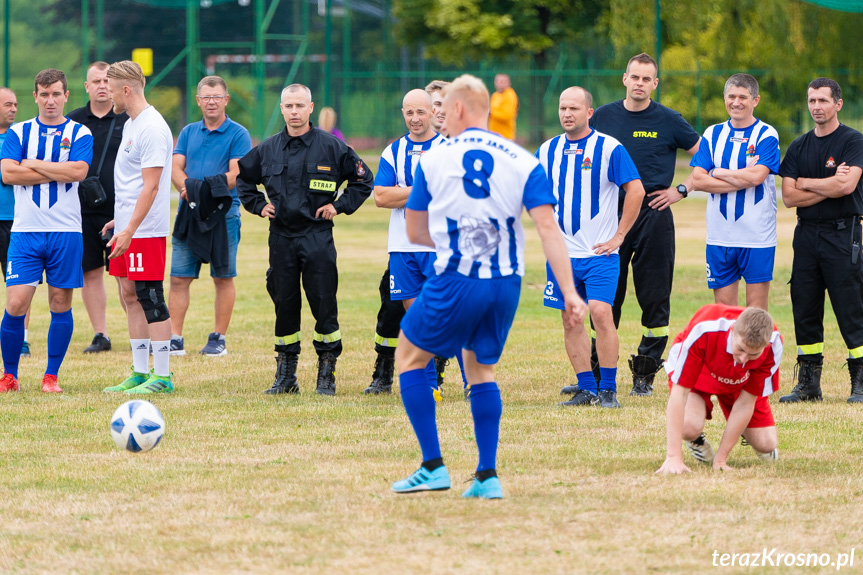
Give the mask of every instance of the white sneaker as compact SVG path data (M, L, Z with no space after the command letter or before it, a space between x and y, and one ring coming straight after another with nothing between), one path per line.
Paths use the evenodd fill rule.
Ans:
M695 440L691 441L684 441L684 443L693 457L700 462L712 465L715 454L713 449L703 433Z
M758 450L753 449L759 458L765 461L774 461L778 460L778 448L776 448L770 452L765 453L757 451Z

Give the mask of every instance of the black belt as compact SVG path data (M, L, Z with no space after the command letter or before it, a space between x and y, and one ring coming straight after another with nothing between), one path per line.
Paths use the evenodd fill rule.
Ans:
M817 218L809 219L798 217L798 222L802 224L813 225L821 227L831 227L838 230L846 229L848 226L860 221L861 217L860 215L854 215L835 219Z

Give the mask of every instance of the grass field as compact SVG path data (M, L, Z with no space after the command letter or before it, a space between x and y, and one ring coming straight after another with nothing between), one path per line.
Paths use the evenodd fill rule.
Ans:
M80 353L92 336L83 306L76 295L76 331L61 373L62 396L44 396L38 386L46 361L47 308L44 287L38 291L30 331L34 356L21 362L21 393L0 396L0 572L103 573L220 573L224 572L337 573L695 573L714 569L714 552L846 553L862 545L861 410L845 403L849 390L844 348L831 312L826 319L825 401L820 405L781 406L772 398L780 437L780 461L765 466L748 447L736 447L729 460L734 472L716 473L686 458L694 473L663 478L653 474L664 459L666 388L660 383L653 398L629 398L626 360L640 337L639 313L631 292L621 327L620 410L559 408L558 389L575 380L565 357L558 314L541 307L545 273L538 240L529 228L528 265L521 304L499 371L504 406L498 467L506 497L503 501L465 501L459 496L475 467L476 454L469 408L456 384L449 385L438 411L443 453L454 479L454 489L442 493L396 496L388 487L414 470L421 457L398 396L364 397L360 392L370 382L378 281L384 268L388 211L376 209L371 201L353 216L337 218L336 236L341 276L339 303L345 351L338 363L338 396L333 399L314 395L315 362L311 342L313 322L305 306L299 377L303 393L296 397L264 396L273 379L273 310L264 285L267 256L265 221L244 214L236 305L225 358L207 359L195 354L212 328L213 289L209 278L194 283L185 336L190 355L172 360L177 392L152 398L166 417L168 432L158 449L138 456L116 449L109 433L109 417L125 398L100 391L126 377L131 360L124 319L113 288L110 293L109 329L116 350L90 358ZM698 307L713 300L704 282L704 199L692 198L674 206L678 251L670 330L675 334ZM787 342L781 379L782 392L790 389L795 351L788 286L794 213L780 207L780 239L770 306ZM717 446L722 425L714 419L705 431ZM800 571L782 566L769 572Z

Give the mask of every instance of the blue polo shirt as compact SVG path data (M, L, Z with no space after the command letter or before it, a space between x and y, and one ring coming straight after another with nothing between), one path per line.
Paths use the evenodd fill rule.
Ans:
M14 186L2 184L2 178L0 178L0 221L12 221L14 218ZM1 150L8 132L0 134L0 148Z
M188 125L181 131L173 153L185 156L186 160L185 172L189 178L200 179L228 172L230 160L241 158L252 149L250 134L247 129L226 116L225 121L215 130L208 130L202 120ZM230 190L233 199L231 212L239 215L240 201L235 187Z

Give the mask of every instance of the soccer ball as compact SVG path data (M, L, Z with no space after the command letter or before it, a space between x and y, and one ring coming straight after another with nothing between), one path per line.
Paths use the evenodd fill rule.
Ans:
M149 451L158 445L165 431L165 420L158 408L150 402L141 400L132 400L121 405L114 413L111 420L111 434L118 447L135 453Z

